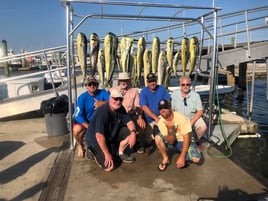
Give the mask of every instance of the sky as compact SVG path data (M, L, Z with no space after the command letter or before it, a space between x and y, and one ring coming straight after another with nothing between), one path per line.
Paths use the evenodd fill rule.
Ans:
M2 0L0 4L0 37L1 41L6 39L7 43L8 49L12 48L15 53L19 53L22 49L26 51L32 51L59 46L66 45L66 22L65 9L60 0L10 0L6 1ZM223 9L218 13L221 14L268 5L268 0L214 0L215 7L220 7ZM104 21L94 20L91 22L87 22L76 31L88 32L85 34L88 35L92 32L96 32L103 36L110 31L115 31L123 33L126 31L121 25L113 21L103 20ZM131 2L142 2L167 3L191 6L212 6L213 0L141 0L133 1ZM74 5L76 14L89 14L92 12L99 11L99 7L91 7L83 3L76 7L77 4ZM143 26L139 21L128 25L128 30L134 30ZM118 10L117 13L129 13L127 9L123 11ZM127 22L122 22L126 24Z

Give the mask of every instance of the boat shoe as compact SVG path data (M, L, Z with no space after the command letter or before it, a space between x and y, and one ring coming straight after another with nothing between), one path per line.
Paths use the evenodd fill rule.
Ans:
M120 159L124 162L127 163L133 163L135 160L136 159L132 157L127 155L128 154L122 153L124 154L119 154Z

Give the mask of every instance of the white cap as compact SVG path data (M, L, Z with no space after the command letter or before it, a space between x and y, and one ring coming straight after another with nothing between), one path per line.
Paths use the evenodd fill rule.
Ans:
M114 98L120 97L123 98L123 96L120 90L116 89L115 89L111 92L110 96Z

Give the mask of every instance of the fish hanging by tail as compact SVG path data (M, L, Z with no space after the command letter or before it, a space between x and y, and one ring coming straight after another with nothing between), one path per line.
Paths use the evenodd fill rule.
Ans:
M77 49L78 59L80 63L80 67L82 72L82 85L84 85L85 84L87 75L86 76L87 60L87 39L85 34L81 32L79 32L77 36Z
M104 51L105 65L105 69L106 87L110 87L110 82L112 78L113 74L116 64L117 49L118 45L118 40L115 34L110 32L105 36L104 41Z
M121 68L122 72L129 72L129 67L130 55L131 49L133 42L133 38L127 36L123 36L121 39L119 44L120 52L121 60L120 58Z
M137 58L136 54L132 53L131 55L130 53L130 61L129 65L130 69L128 70L130 70L131 84L132 87L135 87L137 82Z
M157 81L158 85L162 85L165 77L166 71L166 70L168 63L166 57L166 52L165 50L161 50L159 56L158 63L158 67L157 71L158 79Z
M194 69L196 62L199 50L199 43L197 37L193 36L190 40L189 51L190 56L189 61L190 65L189 66L189 72L188 76L190 76L194 70Z
M187 65L189 58L189 39L185 37L182 39L181 46L181 61L182 75L184 76L186 72Z
M175 38L169 37L167 41L166 48L167 61L169 66L172 67L173 65L173 59L174 55L173 57L174 51L174 39ZM175 76L176 71L175 70L173 75Z
M154 73L155 74L158 67L158 59L160 51L160 41L158 37L156 36L153 40L152 48L151 53L152 51L152 73Z
M152 55L151 50L147 49L146 49L143 56L144 68L144 73L143 71L144 79L144 85L147 86L146 78L147 74L149 74L151 72L151 68L152 64L151 65L152 57L151 59Z
M173 70L172 67L168 66L167 66L165 74L165 76L163 84L167 89L169 84L169 79L171 75Z
M97 67L97 71L99 76L99 80L102 87L104 88L105 86L104 71L105 73L105 64L104 51L102 47L101 50L100 48L98 54Z
M177 77L177 71L178 63L181 58L181 49L179 49L176 53L173 60L172 72L173 76Z
M136 79L137 85L141 85L140 84L141 73L144 67L143 57L146 47L146 42L144 37L140 37L137 44L137 56L136 73Z
M99 50L100 40L97 34L96 33L92 33L90 36L90 42L89 40L90 47L90 51L91 65L92 71L91 69L91 73L94 77L94 75L97 69L97 64L98 54Z

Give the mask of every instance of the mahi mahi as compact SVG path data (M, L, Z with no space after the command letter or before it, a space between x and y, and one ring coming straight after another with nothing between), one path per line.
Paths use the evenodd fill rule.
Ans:
M105 36L104 41L104 50L105 64L106 86L108 87L110 86L110 82L115 68L116 62L116 56L118 44L118 40L115 34L110 32Z
M185 37L182 39L181 46L181 61L182 75L184 76L186 71L187 65L189 58L189 39Z
M160 51L160 41L158 37L157 36L153 39L152 50L152 73L154 73L155 74L158 67L158 59Z
M199 50L199 45L197 37L193 36L190 40L189 55L190 53L189 64L189 76L191 75L194 69L196 62Z
M144 67L143 58L144 53L146 48L146 42L144 37L140 37L137 44L137 56L136 73L136 78L139 85L140 83L140 81L141 73Z
M168 66L173 67L173 61L174 45L174 38L170 37L169 37L167 41L166 47L167 57ZM175 76L176 71L174 71L173 75Z
M163 84L166 72L166 67L167 69L168 63L166 57L166 52L165 50L161 50L159 55L158 64L157 75L158 73L158 84L161 85Z
M81 32L79 32L77 36L77 50L78 58L79 60L82 73L82 79L83 85L86 81L86 77L87 59L87 39L85 34Z
M144 74L143 72L144 78L144 83L146 87L147 85L146 78L147 74L151 72L151 66L152 66L151 62L152 58L151 60L152 55L151 50L147 49L146 49L143 56L144 68Z
M176 78L177 76L177 71L178 63L181 58L181 50L178 50L174 57L173 62L173 66L172 68L173 74Z
M98 54L97 67L97 71L99 76L99 80L100 82L102 87L105 87L104 70L105 72L105 63L104 52L103 48L100 48Z
M99 50L100 40L97 34L96 33L92 33L90 36L90 42L89 40L90 46L91 66L92 70L91 73L94 77L95 71L96 73L97 63L98 54Z
M130 53L133 41L133 38L127 36L123 36L120 41L119 48L120 48L120 52L121 60L120 58L121 68L122 72L129 72Z
M171 74L173 70L172 67L168 66L167 66L164 80L163 85L167 88L168 88L169 80Z

